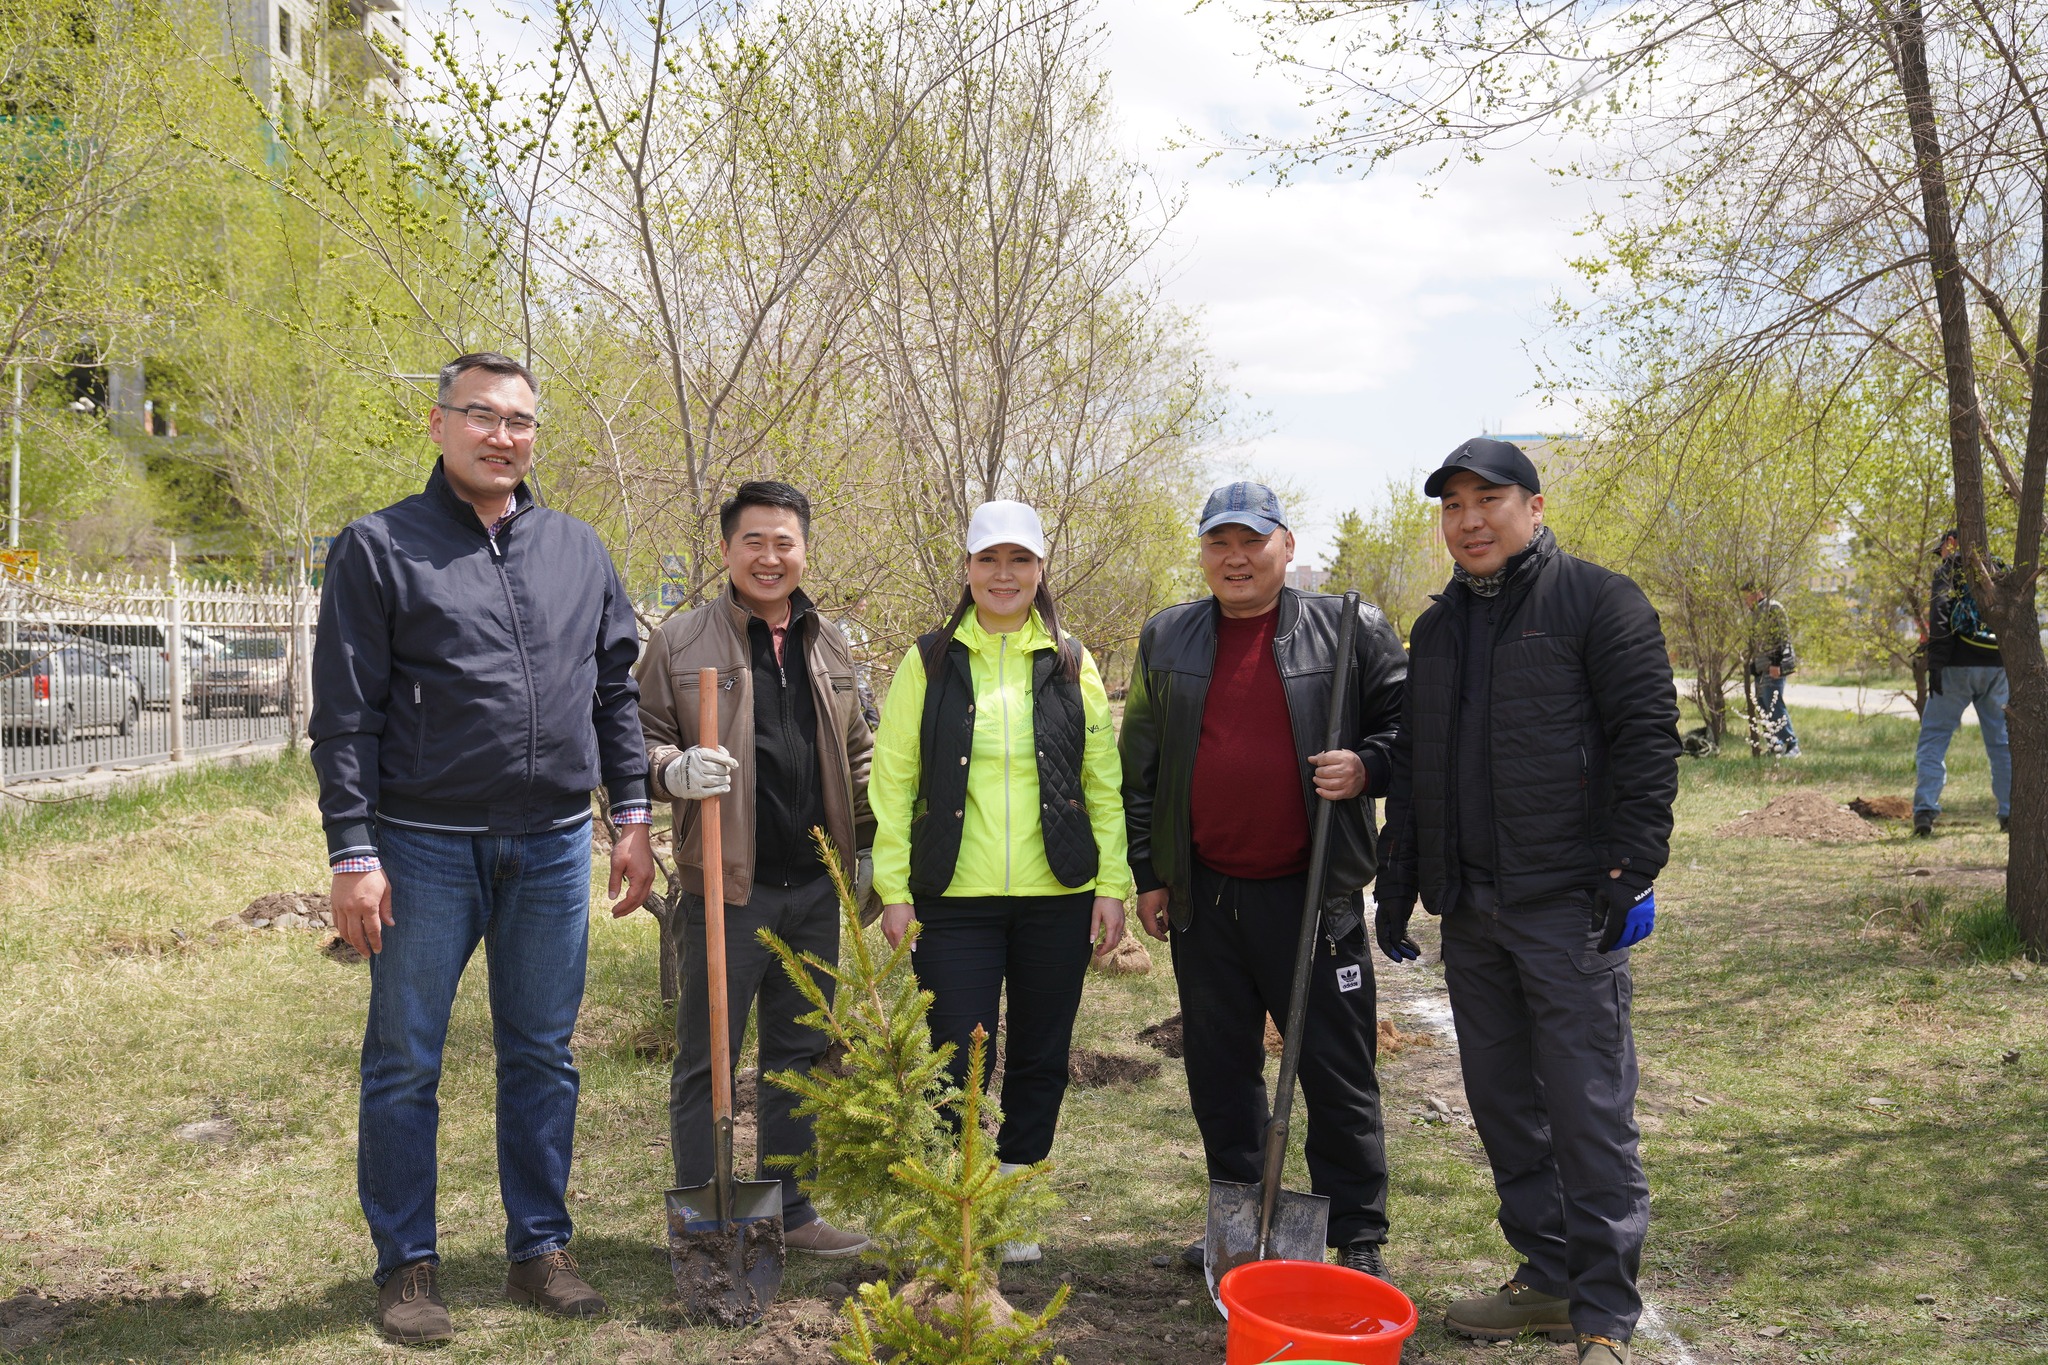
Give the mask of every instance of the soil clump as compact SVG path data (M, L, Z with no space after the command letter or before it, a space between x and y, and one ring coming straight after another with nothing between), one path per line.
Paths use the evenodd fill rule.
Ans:
M1859 816L1819 791L1808 789L1789 792L1774 799L1761 810L1747 812L1715 829L1716 836L1724 838L1779 838L1803 842L1855 842L1879 837L1876 831Z
M257 897L239 913L218 919L209 927L215 930L240 929L258 930L267 928L286 929L333 930L330 896L322 892L273 892Z
M1165 1020L1141 1030L1137 1035L1137 1040L1159 1051L1166 1057L1178 1059L1184 1056L1184 1035L1182 1015L1177 1013Z
M1881 796L1873 798L1856 797L1849 802L1849 808L1856 814L1867 819L1875 819L1904 821L1912 818L1911 798L1891 796Z

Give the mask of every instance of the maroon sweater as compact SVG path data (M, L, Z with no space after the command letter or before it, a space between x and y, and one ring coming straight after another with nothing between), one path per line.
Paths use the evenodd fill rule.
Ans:
M1190 818L1194 855L1209 868L1229 876L1266 879L1297 875L1307 870L1311 839L1300 768L1285 695L1272 650L1279 608L1255 618L1220 617L1214 666L1205 703L1192 780Z

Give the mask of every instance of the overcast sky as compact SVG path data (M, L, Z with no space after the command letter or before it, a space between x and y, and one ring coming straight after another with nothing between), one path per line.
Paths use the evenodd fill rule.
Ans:
M1296 87L1256 63L1254 33L1214 5L1190 13L1188 0L1100 0L1115 104L1131 145L1167 184L1185 184L1186 203L1174 232L1170 293L1203 312L1208 341L1250 410L1268 414L1251 461L1306 491L1311 506L1292 512L1304 562L1322 563L1337 514L1376 501L1388 478L1428 469L1471 434L1570 430L1574 414L1542 405L1527 345L1540 345L1553 293L1574 290L1566 258L1583 247L1572 234L1589 212L1588 189L1545 174L1527 147L1452 170L1428 193L1399 162L1366 180L1326 178L1279 188L1243 181L1243 163L1200 165L1198 154L1161 150L1182 125L1213 132L1296 127L1303 116Z

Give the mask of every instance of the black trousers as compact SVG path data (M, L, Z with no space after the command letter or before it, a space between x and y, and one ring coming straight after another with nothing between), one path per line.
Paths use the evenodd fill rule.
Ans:
M831 878L821 876L797 888L756 885L748 903L724 907L730 1047L736 1068L750 1009L758 997L757 1045L759 1075L786 1069L806 1074L829 1046L827 1035L796 1021L812 1009L790 981L777 958L755 936L763 926L799 952L809 951L828 963L838 960L840 909ZM678 1186L702 1186L713 1178L714 1157L704 903L700 896L685 894L682 996L677 1011L677 1045L670 1090L671 1147ZM782 1182L785 1226L792 1230L814 1221L818 1215L792 1170L765 1164L768 1157L802 1155L813 1143L812 1121L793 1112L801 1100L783 1088L762 1080L757 1083L757 1179L778 1179ZM816 977L829 1001L836 985L829 976Z
M1650 1206L1633 1111L1638 1075L1630 1018L1632 987L1627 951L1601 954L1591 927L1589 896L1548 908L1459 906L1442 919L1442 952L1468 1101L1491 1166L1500 1202L1499 1221L1506 1239L1526 1261L1512 1277L1544 1293L1569 1297L1571 1321L1578 1331L1627 1341L1642 1310L1636 1282Z
M981 1026L989 1035L988 1071L993 1072L996 1029L1006 987L1008 1011L998 1150L1000 1161L1031 1165L1049 1157L1068 1078L1072 1034L1091 954L1092 892L1044 897L923 898L915 906L920 928L912 961L917 981L935 997L928 1017L934 1045L956 1044L950 1067L955 1084L964 1085L974 1027Z
M1294 958L1306 893L1305 877L1254 880L1227 877L1197 863L1193 870L1194 917L1190 929L1172 933L1171 947L1184 1023L1184 1060L1193 1112L1203 1139L1210 1179L1253 1184L1262 1178L1264 1129L1271 1111L1265 1080L1264 1024L1269 1016L1284 1030L1291 991ZM1306 1156L1312 1192L1331 1199L1328 1239L1332 1247L1387 1240L1387 1169L1375 1058L1377 1035L1374 975L1363 924L1341 941L1318 940L1311 979L1298 1081L1307 1104Z

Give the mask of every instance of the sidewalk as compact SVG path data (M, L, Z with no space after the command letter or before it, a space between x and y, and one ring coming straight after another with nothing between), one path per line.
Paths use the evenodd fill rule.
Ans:
M1918 722L1918 715L1909 697L1891 689L1830 686L1804 684L1794 681L1786 684L1785 697L1788 706L1844 711L1861 716L1886 715ZM1681 701L1690 702L1692 679L1680 679L1677 684ZM1978 719L1973 707L1962 719L1964 725L1978 725ZM1729 694L1733 699L1742 696L1739 679Z
M253 740L237 747L212 750L188 756L183 760L114 765L67 777L14 781L0 788L0 820L24 818L39 808L105 796L118 790L161 783L176 775L209 766L243 764L274 759L291 747L287 741L280 739L263 741Z

